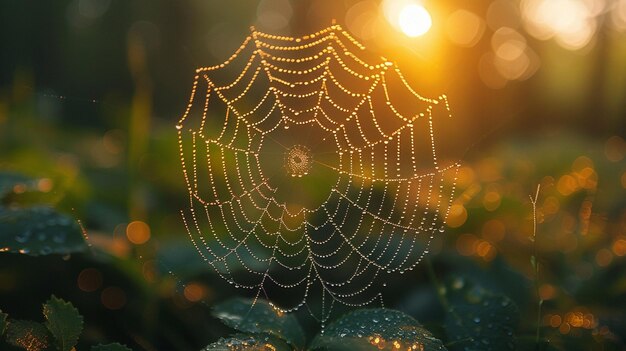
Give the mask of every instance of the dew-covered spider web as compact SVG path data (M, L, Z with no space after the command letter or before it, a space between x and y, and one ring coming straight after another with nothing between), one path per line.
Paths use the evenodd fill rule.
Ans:
M446 97L426 98L412 89L394 63L370 53L337 24L302 38L279 36L252 31L235 53L222 64L197 69L188 107L177 125L183 171L189 193L189 207L181 212L191 241L203 259L226 281L249 292L252 297L269 299L278 310L289 311L304 308L323 323L337 304L360 306L380 301L388 274L409 272L422 260L435 236L440 233L452 200L458 164L441 162L437 157L435 145L436 119L451 117Z

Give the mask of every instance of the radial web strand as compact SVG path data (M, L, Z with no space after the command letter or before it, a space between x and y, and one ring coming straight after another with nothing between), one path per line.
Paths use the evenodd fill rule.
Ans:
M337 303L359 307L379 300L388 274L409 272L423 259L434 236L440 232L452 201L458 164L441 162L436 155L434 126L437 119L450 117L447 98L425 98L411 88L396 65L383 58L376 58L339 26L335 25L315 33L301 37L274 36L253 30L236 52L222 64L197 69L188 107L177 125L183 173L189 193L189 207L181 212L190 239L204 261L229 283L250 291L251 296L267 298L281 311L292 311L303 307L323 323Z

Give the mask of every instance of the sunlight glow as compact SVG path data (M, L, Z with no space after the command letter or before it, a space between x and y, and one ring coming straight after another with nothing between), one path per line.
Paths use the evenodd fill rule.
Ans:
M563 47L572 50L578 50L590 43L597 29L597 22L595 17L599 11L603 8L603 2L599 0L578 1L572 0L524 0L522 4L523 15L527 29L535 37L542 40L553 38Z
M416 1L410 0L388 0L383 3L383 6L385 16L391 25L409 37L417 37L426 34L430 29L432 25L432 19L430 13L421 4Z
M412 4L407 6L400 12L399 19L399 26L406 35L410 37L415 37L423 35L429 30L432 25L432 20L430 15L426 9L422 6L417 4Z
M483 20L475 14L466 10L461 9L452 13L448 18L446 22L446 31L449 39L456 44L463 47L471 47L477 44L485 30L486 26Z

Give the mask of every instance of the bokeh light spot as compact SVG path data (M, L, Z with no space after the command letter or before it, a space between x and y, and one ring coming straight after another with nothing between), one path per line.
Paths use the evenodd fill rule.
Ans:
M541 40L545 40L554 38L558 44L567 49L572 50L578 50L588 45L594 36L597 29L597 22L595 17L597 14L599 6L596 1L561 0L524 0L521 4L523 20L527 30L530 34Z
M613 8L611 12L611 18L613 26L616 30L621 31L626 31L626 0L618 0L614 2Z
M41 178L37 183L37 189L42 192L46 193L51 191L54 185L53 181L49 178Z
M626 239L622 238L615 240L612 246L612 250L616 256L622 256L626 255Z
M488 27L495 31L501 27L518 27L520 24L520 16L519 9L515 2L506 0L496 0L491 2L487 10L486 19Z
M78 276L77 280L77 284L80 290L87 292L91 292L95 291L101 287L103 282L103 278L101 272L94 268L86 268L81 271Z
M613 255L611 251L609 249L603 248L596 253L595 258L596 264L600 267L607 267L611 263L613 259Z
M553 285L549 284L542 284L539 288L539 295L542 300L550 300L554 298L555 298L557 291L555 287Z
M483 200L483 204L484 208L488 211L493 211L497 209L500 205L501 203L501 197L499 193L495 191L489 191L484 195Z
M483 20L475 14L466 10L461 9L452 13L448 18L446 22L446 32L450 40L454 43L463 47L471 47L477 44L481 38L485 30L486 26Z
M562 323L562 319L560 315L556 314L551 316L550 317L549 322L550 326L554 328L558 328Z
M479 241L477 245L476 246L476 254L480 257L486 261L491 261L496 255L496 251L495 247L488 242L486 241Z
M461 204L453 204L450 208L449 213L446 220L446 224L451 228L455 228L459 227L464 224L467 219L467 211L465 207Z
M191 302L197 302L202 300L206 295L206 291L205 287L197 283L190 283L185 286L185 287L183 292L186 299L190 301Z
M575 178L568 174L567 175L563 175L559 180L557 184L557 188L558 192L565 196L567 196L571 194L577 190L578 188L578 183Z
M151 235L150 229L148 225L141 221L134 221L127 225L126 231L126 235L129 241L133 243L138 245L143 244L149 240Z
M612 136L607 140L605 144L605 148L604 152L607 159L612 162L618 162L625 158L626 152L626 141L619 136Z

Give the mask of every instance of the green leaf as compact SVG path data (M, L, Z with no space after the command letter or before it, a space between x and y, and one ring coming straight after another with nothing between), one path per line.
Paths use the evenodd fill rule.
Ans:
M8 325L6 334L6 341L10 344L28 351L39 351L44 350L49 347L48 333L47 329L40 323L23 320L11 320Z
M112 343L103 345L102 344L93 346L91 347L91 351L131 351L133 350L129 348L124 345L117 343Z
M208 345L201 351L218 350L236 350L240 351L247 350L262 350L289 351L294 350L285 341L273 335L261 333L263 334L236 334L227 338L222 338L216 342Z
M8 314L2 312L2 310L0 310L0 336L3 336L5 329L6 331Z
M39 206L22 209L11 209L0 207L0 250L32 255L65 254L82 251L87 247L80 227L76 221L66 215L60 214L48 207Z
M298 348L302 348L305 343L305 339L304 332L294 315L281 313L264 300L257 300L254 304L252 299L235 298L226 301L215 306L213 310L213 315L222 320L223 323L237 330L250 333L269 333L285 340Z
M360 309L347 314L330 324L325 330L323 334L319 334L312 342L311 349L343 350L369 350L377 348L393 350L398 349L405 350L409 348L422 351L435 351L446 350L441 341L435 338L430 332L420 325L418 321L402 312L389 309Z
M515 303L506 296L494 294L461 278L453 279L448 285L447 294L450 305L450 309L446 316L445 327L451 343L450 350L459 350L468 351L477 350L484 351L495 350L500 351L515 350L515 341L514 332L519 321L519 312Z
M56 298L54 295L43 305L43 313L46 319L46 326L54 337L56 346L59 351L69 351L75 346L82 331L83 325L83 318L72 304L61 299Z

